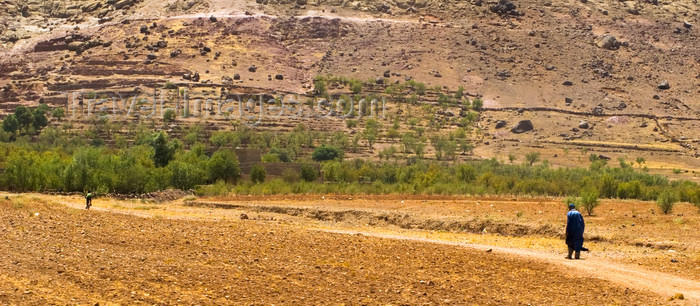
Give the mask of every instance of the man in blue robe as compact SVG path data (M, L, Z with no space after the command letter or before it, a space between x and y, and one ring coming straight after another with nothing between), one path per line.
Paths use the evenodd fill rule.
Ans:
M567 259L572 259L572 255L575 250L575 258L580 260L580 253L583 248L583 244L584 240L583 236L585 225L583 218L580 212L577 211L574 204L569 204L569 211L567 215L566 239L566 243L568 246L568 254Z

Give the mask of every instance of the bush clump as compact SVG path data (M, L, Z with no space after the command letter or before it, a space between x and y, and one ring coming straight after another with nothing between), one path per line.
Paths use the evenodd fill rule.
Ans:
M261 165L256 165L254 166L253 166L250 172L250 180L254 183L262 183L265 181L266 177L266 172L263 166Z
M312 159L318 162L334 160L341 158L343 155L343 151L337 147L324 144L314 150L312 154Z
M318 172L314 167L307 165L303 165L301 169L301 177L304 181L309 182L315 181L318 177Z
M671 192L667 190L664 190L659 196L657 200L657 204L664 214L669 214L672 210L675 204L675 203L679 201L678 196L676 193Z

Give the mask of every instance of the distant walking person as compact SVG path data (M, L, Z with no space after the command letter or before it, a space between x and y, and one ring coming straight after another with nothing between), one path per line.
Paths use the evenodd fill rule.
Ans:
M86 199L86 209L88 209L89 210L92 205L92 201L93 195L91 191L88 191L85 197Z
M568 244L568 254L567 259L572 259L572 255L575 251L575 259L580 259L580 252L583 250L587 250L583 246L584 239L583 236L585 225L584 219L580 213L575 208L575 204L569 204L569 211L567 214L566 241L567 246Z

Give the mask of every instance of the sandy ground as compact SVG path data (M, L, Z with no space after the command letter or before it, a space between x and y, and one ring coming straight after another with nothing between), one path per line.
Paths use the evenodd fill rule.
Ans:
M1 202L0 240L6 247L1 250L0 302L13 304L42 303L177 303L221 304L266 303L341 304L399 304L403 303L508 304L526 303L543 304L637 304L668 303L668 298L682 292L691 305L700 299L698 282L693 279L629 264L592 253L585 255L583 261L565 261L561 252L546 252L541 249L551 238L404 229L379 224L374 226L348 219L333 221L263 211L247 207L231 209L197 207L180 201L166 204L98 199L91 211L83 211L81 198L20 195ZM300 207L307 202L288 202Z

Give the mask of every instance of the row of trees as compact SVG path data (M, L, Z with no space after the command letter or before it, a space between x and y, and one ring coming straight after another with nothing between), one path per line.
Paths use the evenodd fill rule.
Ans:
M14 140L19 135L33 135L48 125L48 119L46 115L50 109L46 104L42 104L37 107L32 109L24 106L18 106L13 113L4 118L2 122L2 129L4 132L9 134L9 140ZM59 120L64 116L64 108L56 108L51 113L53 117Z
M144 193L172 187L187 190L200 185L212 183L220 180L233 184L240 178L240 169L237 157L231 150L224 149L215 151L211 156L206 155L202 144L185 151L176 141L169 141L166 135L160 133L148 144L117 150L104 147L85 146L77 148L70 154L57 148L41 152L33 149L29 146L17 144L7 144L3 146L0 155L4 171L0 176L0 188L15 191L40 191L44 190L75 191L94 190L98 192L137 193Z

